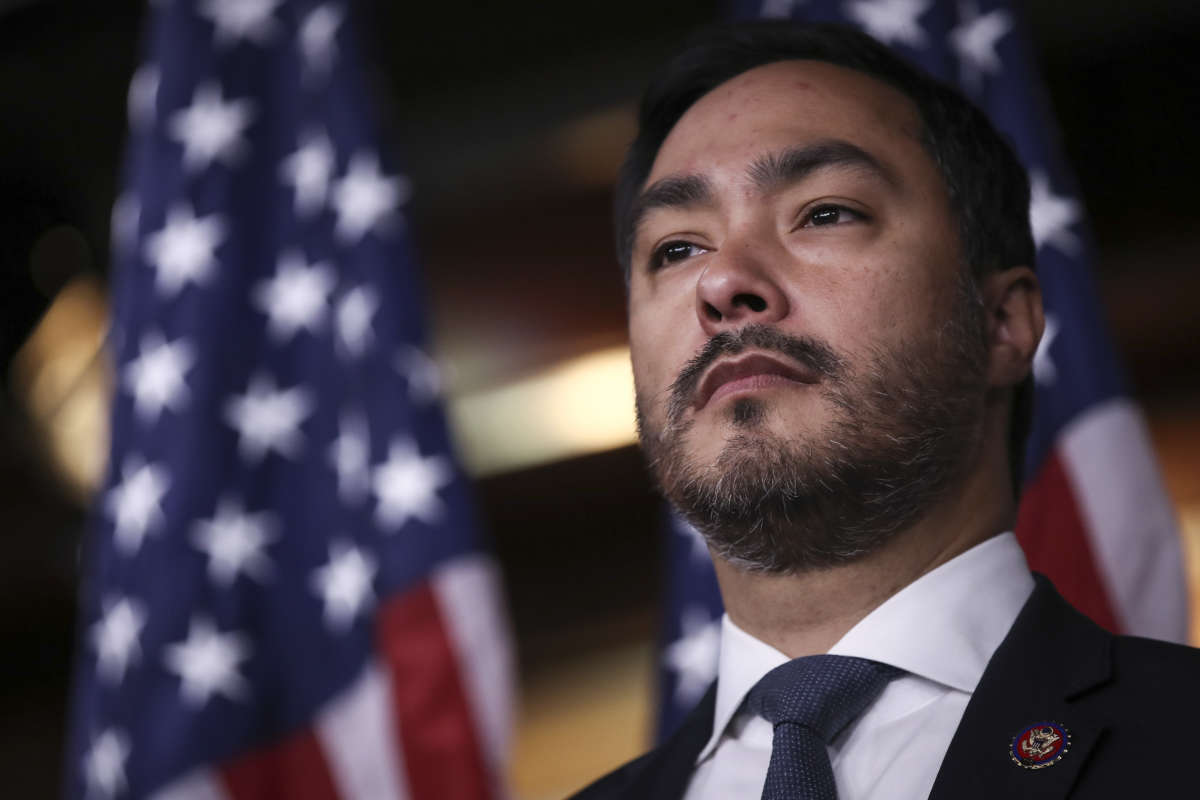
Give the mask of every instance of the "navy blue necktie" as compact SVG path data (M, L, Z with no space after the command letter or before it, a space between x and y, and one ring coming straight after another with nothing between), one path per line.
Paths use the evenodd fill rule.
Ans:
M861 658L829 655L816 655L795 659L772 670L752 688L747 698L748 709L766 719L774 725L773 745L762 800L836 800L837 792L826 747L849 723L859 716L882 691L889 681L902 673L897 668Z

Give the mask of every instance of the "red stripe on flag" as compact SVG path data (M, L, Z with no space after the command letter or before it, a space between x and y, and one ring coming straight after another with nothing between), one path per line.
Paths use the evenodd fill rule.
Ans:
M390 677L405 772L413 800L485 800L494 794L455 653L444 626L436 597L428 583L392 599L382 607L378 620L379 643Z
M1021 500L1016 530L1016 534L1026 554L1031 568L1048 576L1061 594L1076 608L1106 629L1116 632L1120 630L1108 593L1100 576L1087 530L1082 520L1076 497L1057 451L1053 451L1034 480L1027 486Z
M251 753L222 767L220 771L221 778L232 800L339 800L340 796L337 790L324 753L313 731L307 728L274 746Z

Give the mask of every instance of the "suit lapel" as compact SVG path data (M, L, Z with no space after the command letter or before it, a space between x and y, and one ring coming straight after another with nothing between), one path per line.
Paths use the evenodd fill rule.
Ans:
M963 797L1029 798L1035 800L1065 797L1086 763L1090 752L1106 728L1103 704L1091 701L1093 692L1110 679L1112 636L1093 624L1068 605L1045 578L1036 574L1036 588L986 669L950 745L929 800L950 800ZM1009 753L1013 738L1032 724L1049 721L1062 725L1070 734L1070 745L1058 762L1035 770L1015 764Z
M715 681L697 706L690 712L676 732L649 757L649 761L631 784L625 797L629 800L676 800L683 797L699 754L712 732L715 709L716 685Z

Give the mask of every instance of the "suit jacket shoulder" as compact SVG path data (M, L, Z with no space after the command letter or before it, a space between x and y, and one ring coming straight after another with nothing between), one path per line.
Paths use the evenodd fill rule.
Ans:
M950 745L930 796L931 800L969 797L1076 798L1129 798L1157 790L1171 797L1193 781L1189 753L1197 740L1195 721L1200 718L1200 650L1141 638L1114 635L1104 631L1067 604L1044 577L1037 576L1037 587L1007 636L990 661ZM1069 741L1059 760L1036 770L1023 766L1012 757L1013 739L1030 725L1052 721L1068 731Z

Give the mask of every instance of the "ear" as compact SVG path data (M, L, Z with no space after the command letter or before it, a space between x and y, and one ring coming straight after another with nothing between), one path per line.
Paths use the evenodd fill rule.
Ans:
M988 384L995 387L1015 386L1027 376L1044 329L1044 315L1040 285L1034 272L1029 267L1019 266L990 273L982 279L982 291L988 326Z

